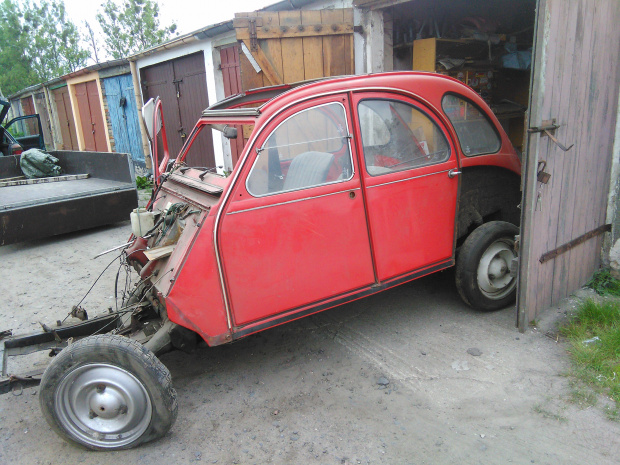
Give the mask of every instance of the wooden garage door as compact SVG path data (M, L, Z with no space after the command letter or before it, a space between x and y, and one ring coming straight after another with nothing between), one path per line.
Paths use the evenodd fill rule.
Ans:
M53 140L51 130L50 114L44 92L40 92L34 95L35 103L39 113L42 126L43 134L46 147L53 147Z
M186 138L190 133L202 113L209 105L207 93L206 76L203 52L189 55L141 69L141 82L143 89L144 101L159 96L163 103L166 128L170 154L170 158L176 158ZM186 161L188 165L193 166L215 167L215 162L211 131L202 131L200 136L194 143ZM161 153L161 141L159 141L159 153Z
M21 98L21 104L23 112L23 115L32 115L36 114L32 95L27 97ZM26 123L28 131L28 135L38 134L38 128L36 124L36 121L32 119L27 119Z
M234 23L238 40L242 42L263 71L258 74L246 56L241 56L240 64L243 90L284 83L291 83L316 78L349 74L354 73L353 28L353 9L346 9L329 9L317 11L300 11L260 12L237 14Z
M522 241L518 303L520 328L524 329L539 311L554 305L586 282L599 265L603 233L609 226L605 226L620 77L620 2L616 0L572 0L539 0L529 124L532 131L526 156L522 224ZM547 135L536 128L555 125L559 126L552 135L569 150L565 152ZM544 171L552 176L547 184L538 183L536 173L546 164Z
M121 153L127 153L131 154L132 160L141 165L145 164L137 109L136 105L132 78L130 74L127 74L103 79L111 126L115 144L114 151Z
M61 132L63 150L78 150L77 136L76 132L75 123L73 117L73 112L67 86L52 90L57 111L58 121Z
M102 113L98 88L95 80L81 83L75 85L75 93L78 106L84 142L84 151L98 151L102 152L108 150L105 132L106 131Z

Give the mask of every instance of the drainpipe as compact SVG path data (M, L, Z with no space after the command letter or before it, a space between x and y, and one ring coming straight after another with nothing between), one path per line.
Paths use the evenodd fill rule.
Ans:
M130 67L132 78L137 111L141 135L146 168L151 170L152 168L150 153L150 145L146 129L141 112L143 105L142 95L140 91L140 86L138 77L136 64L135 61L130 61Z

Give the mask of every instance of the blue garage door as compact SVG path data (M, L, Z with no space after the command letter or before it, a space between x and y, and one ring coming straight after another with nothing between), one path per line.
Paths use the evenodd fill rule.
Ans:
M115 145L116 152L123 153L130 153L134 163L143 166L145 163L138 117L137 109L135 101L132 79L130 74L107 78L103 80L108 106Z

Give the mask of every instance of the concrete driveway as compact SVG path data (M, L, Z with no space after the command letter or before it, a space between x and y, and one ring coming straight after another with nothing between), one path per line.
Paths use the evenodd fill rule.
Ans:
M446 271L344 306L251 336L231 345L201 349L192 354L171 353L161 357L172 373L179 400L179 418L166 438L130 451L92 453L69 445L54 434L40 414L37 387L0 396L0 463L36 464L181 464L197 462L227 464L509 464L613 464L620 455L620 425L607 420L599 408L581 410L569 401L569 380L564 375L570 366L563 346L536 328L520 335L515 328L515 308L481 314L463 305L454 288L452 271ZM0 330L12 328L15 333L37 330L39 321L54 322L78 302L113 255L92 259L96 253L125 242L131 231L128 222L110 227L0 248L4 272L0 284ZM112 305L116 267L112 266L84 303L92 315ZM14 372L48 361L46 354L10 361ZM551 322L566 309L550 309L545 318Z

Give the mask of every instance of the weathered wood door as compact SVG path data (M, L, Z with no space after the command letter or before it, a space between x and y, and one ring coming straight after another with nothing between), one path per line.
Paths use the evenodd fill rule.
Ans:
M32 115L36 114L33 98L31 95L20 99L23 112L23 115ZM32 135L38 133L38 128L35 120L30 119L26 121L27 131L27 135Z
M353 9L328 9L317 11L302 11L258 12L237 14L234 21L237 37L244 45L260 68L259 73L244 54L240 58L242 85L244 90L264 86L295 82L322 77L354 74L353 27Z
M130 74L116 76L104 79L103 81L115 145L115 151L121 153L130 153L134 162L143 165L145 163L137 110L135 100L133 84L132 78Z
M34 94L35 106L40 116L44 138L47 147L53 147L53 139L51 129L50 114L44 92L38 92L40 93Z
M61 131L62 143L62 150L78 150L77 137L71 102L69 95L67 86L63 86L52 91L56 106L59 126Z
M564 152L547 134L536 129L531 130L524 165L524 198L522 204L522 241L518 297L519 325L522 329L542 310L551 306L585 283L599 265L608 198L620 75L620 2L616 0L539 0L537 18L529 123L530 129L555 125L560 126L551 134L569 150ZM537 171L544 167L545 172L552 175L545 185L537 181Z
M204 110L209 106L207 90L205 65L203 52L185 56L141 69L141 83L143 90L144 101L159 96L162 101L170 154L170 158L175 158ZM214 152L211 131L202 131L198 139L194 141L192 148L186 159L187 165L210 167L215 167ZM157 152L162 153L161 141Z
M84 142L84 150L89 151L97 151L102 152L108 150L106 135L105 136L106 127L103 119L99 93L96 81L88 81L75 85L75 93L79 111L81 126L81 130Z
M224 88L225 97L227 97L241 93L243 89L241 82L240 66L239 45L235 45L221 48L220 51L221 66ZM242 152L245 142L243 135L243 127L240 125L236 126L238 133L237 139L230 139L230 143L231 155L233 166L235 166L239 156Z

